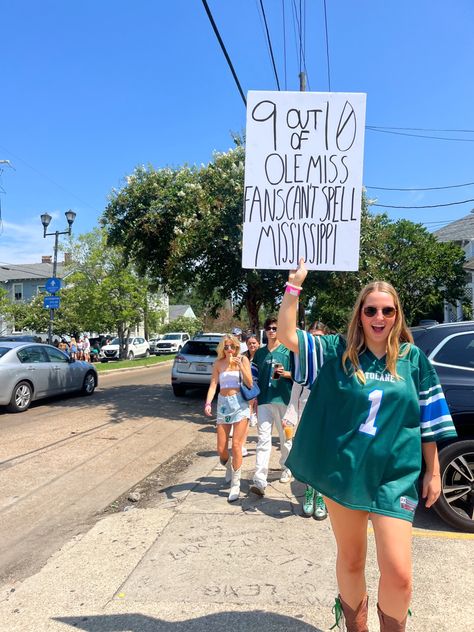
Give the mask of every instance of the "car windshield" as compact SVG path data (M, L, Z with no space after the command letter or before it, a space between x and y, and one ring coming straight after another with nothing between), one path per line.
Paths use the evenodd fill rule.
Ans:
M181 352L184 355L207 356L217 356L217 351L216 351L218 344L217 342L212 342L196 341L192 340L187 342L184 346Z
M171 333L169 334L165 334L162 339L163 340L173 340L180 339L180 335L176 334L171 334Z
M11 350L9 348L1 347L0 348L0 357L1 357L6 354L6 353Z

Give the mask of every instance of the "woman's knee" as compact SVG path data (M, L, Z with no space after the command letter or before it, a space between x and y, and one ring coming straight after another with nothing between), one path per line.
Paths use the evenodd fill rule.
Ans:
M344 569L346 573L354 574L356 575L364 572L366 563L366 557L365 550L357 550L357 548L351 548L353 549L339 550L338 552L338 556L337 560L339 565Z
M381 578L385 585L390 585L392 589L398 592L402 592L408 595L411 595L412 589L412 573L410 568L406 568L402 566L393 566L389 565L381 569Z

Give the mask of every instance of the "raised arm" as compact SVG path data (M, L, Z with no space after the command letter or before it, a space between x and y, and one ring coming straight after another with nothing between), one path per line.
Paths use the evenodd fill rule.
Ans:
M304 281L307 275L304 259L300 259L298 268L289 273L288 282L279 311L278 322L278 338L280 342L294 353L298 353L298 341L296 331L298 295ZM294 286L295 290L290 286Z

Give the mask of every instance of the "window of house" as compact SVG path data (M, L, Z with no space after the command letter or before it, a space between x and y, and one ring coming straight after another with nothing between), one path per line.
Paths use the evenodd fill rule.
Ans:
M14 300L17 301L21 301L23 298L23 284L21 283L15 283L17 284L13 284L13 292Z
M40 285L38 286L37 287L37 294L42 294L46 293L46 289L44 285Z

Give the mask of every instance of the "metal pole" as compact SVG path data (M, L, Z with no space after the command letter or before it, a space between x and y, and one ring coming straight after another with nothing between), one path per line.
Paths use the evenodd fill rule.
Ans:
M303 331L305 328L305 312L304 307L300 301L298 301L297 317L298 321L298 325ZM300 72L299 75L300 87L300 91L306 91L306 76L305 72Z
M55 234L54 252L53 265L53 275L52 273L53 278L56 278L57 268L57 259L58 247L59 231L56 231ZM54 317L54 309L50 308L50 316L48 332L48 344L52 344L53 327Z

